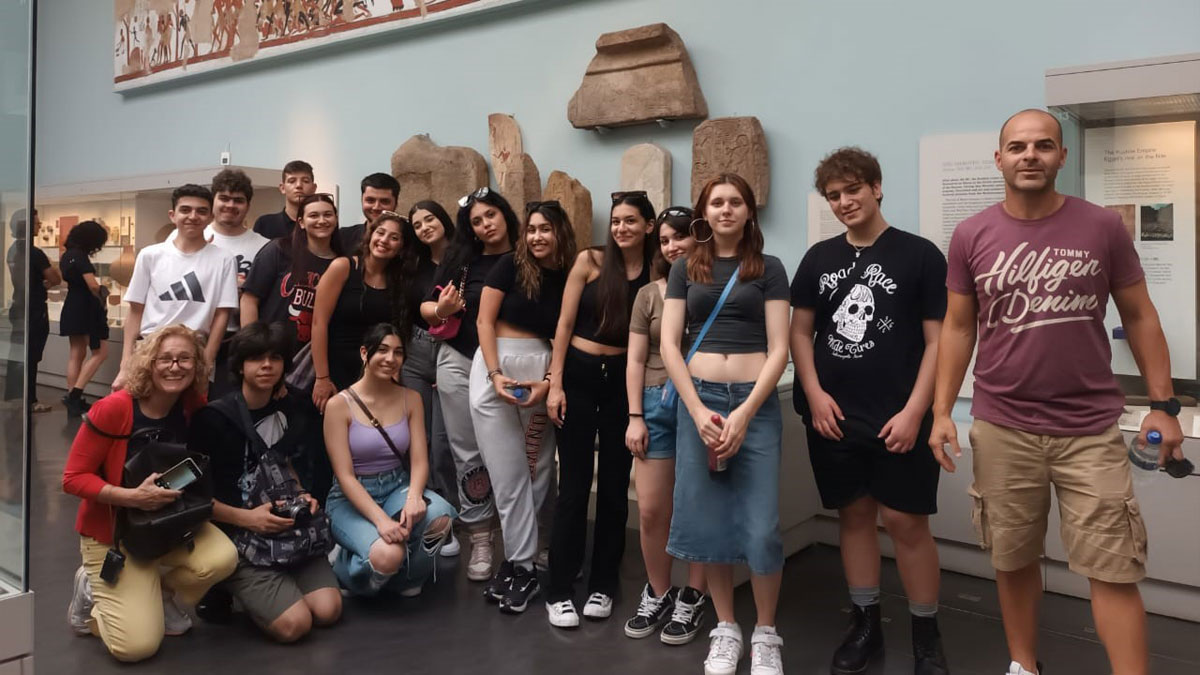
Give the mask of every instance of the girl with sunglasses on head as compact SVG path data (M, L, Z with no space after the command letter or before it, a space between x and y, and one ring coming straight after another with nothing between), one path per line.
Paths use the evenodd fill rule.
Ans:
M402 374L404 386L419 392L425 407L425 416L431 466L430 487L457 508L459 507L455 466L448 441L436 384L437 353L441 343L429 333L429 324L420 312L420 304L426 299L436 297L434 290L436 272L455 233L454 223L443 207L436 201L422 200L413 205L408 212L408 217L420 246L416 246L418 261L415 278L406 288L406 296L411 307L412 330ZM457 555L460 551L458 540L452 536L439 552L441 556L450 557Z
M312 401L322 413L329 398L355 381L361 373L362 365L358 352L362 336L369 327L382 323L391 323L405 329L411 323L410 311L405 298L405 290L415 282L418 263L417 240L411 226L405 218L391 211L384 211L368 227L360 249L351 256L333 260L317 285L312 328L312 359L314 370Z
M486 278L477 321L480 345L473 359L470 386L471 413L479 444L491 481L504 541L505 560L485 590L485 599L498 602L501 613L522 613L540 589L534 564L539 542L538 518L553 483L554 433L545 413L545 398L549 388L550 339L554 337L567 271L575 256L575 236L568 217L558 201L529 203L526 210L526 222L514 253L502 256Z
M419 595L424 583L435 572L437 551L449 535L456 510L426 487L429 469L421 398L416 392L396 384L404 358L406 332L388 323L371 327L361 341L362 376L327 402L324 423L325 444L337 479L329 495L327 508L334 537L339 546L332 562L340 585L354 595L369 596L391 589L407 597Z
M783 561L778 506L782 422L777 387L788 357L790 291L785 270L778 258L762 254L764 242L752 188L737 174L723 174L709 181L700 192L691 229L697 241L688 259L674 262L669 276L661 330L661 354L672 383L678 391L677 448L674 505L667 550L674 557L705 564L705 575L718 621L705 663L705 675L734 675L742 653L743 638L734 616L732 563L748 563L758 616L752 639L752 672L756 675L782 674L782 640L774 628ZM680 346L686 325L693 357L685 362Z
M493 548L490 522L495 510L490 479L480 451L472 421L469 390L471 363L479 344L476 324L485 279L503 255L513 250L519 229L519 221L508 202L498 193L484 186L460 200L454 237L435 276L435 295L421 304L421 314L433 329L457 322L457 329L437 351L437 389L449 443L455 461L460 505L460 519L469 534L471 549L467 570L468 580L489 581L493 572Z
M580 623L574 602L574 582L582 567L586 543L588 506L595 463L596 439L599 434L597 498L592 557L584 617L597 620L609 618L617 591L619 566L624 550L628 508L627 495L632 457L625 446L624 435L628 413L625 380L629 319L634 299L641 287L649 283L654 251L654 210L645 192L619 192L613 194L608 241L604 249L592 248L579 253L568 277L554 342L547 407L550 418L561 430L558 443L560 471L550 549L550 586L547 596L548 622L559 628L574 628Z
M629 417L625 438L626 446L634 457L641 546L648 578L636 614L625 623L625 635L636 639L650 636L665 622L659 639L666 644L685 644L694 639L704 618L705 586L702 564L689 563L688 585L681 590L671 586L672 557L665 551L671 518L675 467L676 409L664 400L664 386L668 379L660 354L661 326L667 279L672 263L687 256L695 244L690 229L693 211L686 207L671 207L658 217L658 247L653 260L653 282L643 287L636 296L630 321L628 363L626 382L629 404Z

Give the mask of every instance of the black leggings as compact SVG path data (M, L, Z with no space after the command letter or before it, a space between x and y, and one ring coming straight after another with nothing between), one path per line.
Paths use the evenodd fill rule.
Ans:
M573 598L574 580L581 569L586 545L587 513L593 474L593 455L599 433L599 452L596 513L592 557L588 591L616 596L619 568L625 546L625 532L628 513L628 491L632 457L624 441L629 416L625 383L626 355L596 356L569 346L564 366L563 385L566 402L566 415L558 439L559 482L550 549L550 583L548 598L551 603Z

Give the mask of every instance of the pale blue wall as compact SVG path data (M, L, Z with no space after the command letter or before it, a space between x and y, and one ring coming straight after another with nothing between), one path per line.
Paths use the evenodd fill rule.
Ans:
M277 166L298 155L314 162L320 182L338 182L352 205L360 176L387 168L391 152L412 133L427 132L440 144L471 145L486 154L488 112L514 113L544 179L553 168L565 169L591 189L599 207L617 184L620 154L631 144L653 140L673 152L676 202L688 195L691 122L663 130L652 124L602 135L573 129L566 120L566 104L579 83L600 33L664 20L684 36L713 116L755 115L763 122L771 154L772 192L764 217L768 248L793 269L805 249L805 200L813 168L823 153L840 144L856 143L878 154L884 167L887 215L894 225L916 230L918 139L924 133L993 130L1013 110L1043 104L1043 75L1046 68L1200 51L1200 0L950 0L818 2L802 0L546 0L520 12L487 20L458 21L442 29L404 34L386 41L124 97L112 92L111 0L44 0L39 4L38 181L42 185L211 165L229 143L235 164Z

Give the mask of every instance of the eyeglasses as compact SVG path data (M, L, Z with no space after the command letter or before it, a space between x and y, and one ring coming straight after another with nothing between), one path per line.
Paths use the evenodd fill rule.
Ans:
M193 368L196 360L193 355L186 354L175 356L161 356L154 358L154 364L159 368L165 370L170 368L174 365L178 365L182 369L187 370Z
M612 202L614 206L625 199L648 199L648 193L645 191L619 191L611 193Z
M686 217L691 218L693 214L692 209L685 207L670 207L661 213L658 218L660 222L668 218L677 217Z
M489 187L484 186L464 196L458 200L458 206L461 208L465 208L471 204L474 201L487 197L490 193Z
M549 200L547 201L535 201L527 202L525 208L526 216L530 215L535 211L541 208L548 208L563 211L563 208L558 200Z

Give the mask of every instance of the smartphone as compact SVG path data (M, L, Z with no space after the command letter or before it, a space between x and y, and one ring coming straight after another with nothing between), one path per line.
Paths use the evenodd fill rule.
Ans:
M196 481L202 474L195 461L190 458L186 458L159 476L155 482L160 488L171 490L181 490Z

